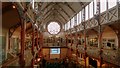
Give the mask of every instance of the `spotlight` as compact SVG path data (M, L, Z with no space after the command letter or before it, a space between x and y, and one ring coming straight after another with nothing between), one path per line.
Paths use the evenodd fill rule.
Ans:
M37 61L40 61L40 58L38 58Z
M16 8L14 5L11 7Z

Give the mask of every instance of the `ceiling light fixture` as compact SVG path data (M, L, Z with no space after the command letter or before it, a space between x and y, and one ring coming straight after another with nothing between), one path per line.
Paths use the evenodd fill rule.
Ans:
M16 8L13 4L12 8Z

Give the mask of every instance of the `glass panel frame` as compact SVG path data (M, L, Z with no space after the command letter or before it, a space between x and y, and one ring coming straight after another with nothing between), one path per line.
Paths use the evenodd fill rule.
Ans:
M88 20L89 18L88 13L89 15L88 11L89 13L88 8L89 7L88 4L85 8L85 20Z
M77 15L77 26L79 23L79 12Z
M97 8L97 2L98 1L94 0L94 14L96 14Z
M109 9L117 5L117 0L108 0L108 9Z
M107 10L107 1L105 0L100 0L100 13L101 13Z
M93 11L94 5L93 7L94 2L92 1L89 5L89 12L90 10L89 14L89 18L92 18L93 16L94 9Z
M75 27L74 26L74 20L75 22L74 18L74 16L71 20L71 28Z
M82 19L81 10L79 13L79 25L81 23Z

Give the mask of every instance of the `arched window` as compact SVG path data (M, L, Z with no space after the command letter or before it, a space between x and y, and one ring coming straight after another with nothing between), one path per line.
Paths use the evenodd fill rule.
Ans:
M47 27L49 33L52 34L58 34L60 31L60 25L56 22L50 22Z

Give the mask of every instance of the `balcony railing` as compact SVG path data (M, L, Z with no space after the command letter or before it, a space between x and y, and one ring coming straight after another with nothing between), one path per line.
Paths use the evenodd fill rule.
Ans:
M115 21L119 20L120 18L120 13L119 15L120 11L120 8L117 6L116 6L112 8L107 10L107 11L104 12L100 14L100 22L103 26L103 24L108 24L109 22L109 24L114 22ZM98 24L98 23L96 19L95 20L95 16L85 21L86 25L86 29L93 28L99 25ZM83 27L83 26L84 25L80 24L74 27L78 28L77 29L77 31L81 31L84 30ZM74 28L70 28L70 30L67 30L67 32L70 32L71 30L72 29L72 31L71 33L75 33L75 28Z
M106 49L107 50L103 49L103 53L102 54L103 60L107 60L106 61L120 66L120 53L119 55L118 50L114 50Z
M88 47L87 48L87 54L90 56L94 56L92 57L98 58L100 53L100 49L96 47L92 47L90 46Z
M5 62L7 63L2 64L2 67L13 66L19 66L19 56L15 57L7 61Z
M80 53L84 53L84 46L82 45L78 45L78 50Z
M46 47L57 46L61 46L59 47L66 46L66 44L64 43L44 43L44 45L42 46Z
M21 55L19 55L13 58L8 60L0 66L0 67L4 67L3 68L5 67L14 66L20 66L19 63L19 56ZM26 65L24 66L30 66L31 64L31 59L33 58L31 53L31 49L27 49L26 51L25 49L25 57L24 55Z
M102 55L103 60L110 63L120 66L120 54L118 50L108 49L101 49L103 50ZM91 46L87 46L87 55L92 57L97 58L99 59L100 53L100 48ZM78 45L78 50L80 53L84 53L84 45ZM69 43L68 47L74 49L72 50L76 50L77 49L75 45L71 46L70 45Z

